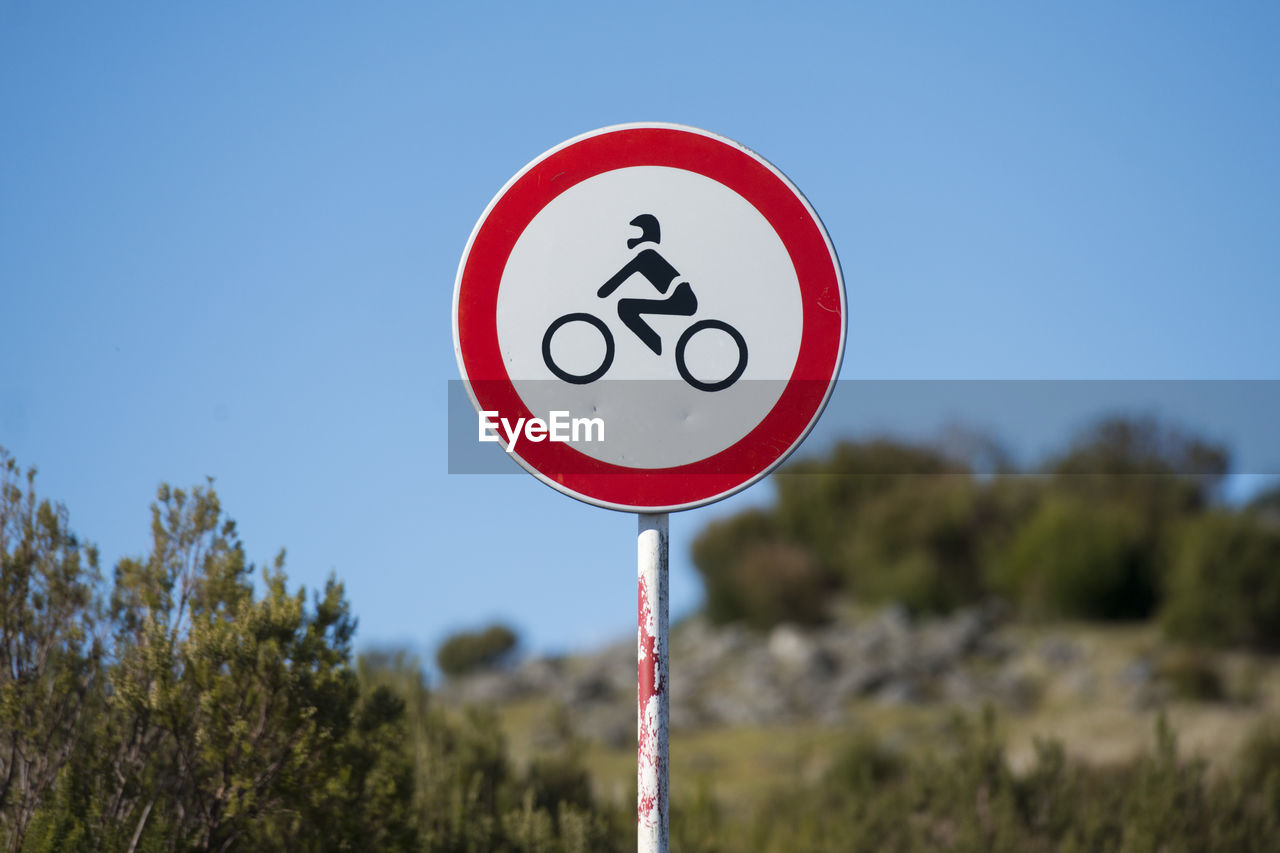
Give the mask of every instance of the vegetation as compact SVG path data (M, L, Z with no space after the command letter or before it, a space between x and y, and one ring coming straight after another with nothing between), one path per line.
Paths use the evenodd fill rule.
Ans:
M608 850L616 830L591 800L589 786L574 753L547 756L521 773L512 768L494 718L475 713L456 720L431 707L417 662L385 656L352 663L351 640L355 625L340 584L332 579L315 595L289 590L282 554L260 573L249 561L210 484L187 491L161 486L151 510L152 547L147 555L119 561L108 584L99 573L96 552L70 533L67 510L35 496L35 471L24 472L0 450L0 850L31 853L126 851L375 851Z
M943 612L997 595L1011 602L1024 617L1124 620L1159 616L1172 637L1204 643L1269 650L1280 641L1280 537L1269 494L1240 511L1219 506L1215 498L1230 461L1224 448L1150 420L1107 419L1086 431L1065 451L1029 471L1018 473L989 440L980 443L987 457L997 458L1000 476L980 476L965 455L948 449L889 440L841 443L824 457L795 463L778 476L775 505L747 511L708 526L693 544L692 556L707 590L707 615L716 622L742 622L763 629L782 622L813 624L825 619L832 600L899 601L915 612Z
M76 540L65 530L66 511L35 500L29 473L25 495L12 479L16 469L9 465L4 502L5 526L22 534L2 544L6 583L4 646L21 650L4 674L4 724L11 760L32 764L40 772L5 770L3 841L9 850L44 851L278 849L385 849L410 830L396 818L395 800L406 796L408 770L389 747L396 739L400 701L385 691L361 695L348 657L353 625L340 585L333 581L311 602L287 590L282 554L262 575L263 595L254 597L251 566L212 489L160 490L152 512L153 547L148 556L120 561L105 601L97 592L92 559L79 561ZM45 750L41 736L59 744L55 751Z
M867 739L851 739L824 777L808 785L777 791L751 821L732 823L703 815L704 835L684 848L705 851L900 851L1151 850L1261 851L1272 849L1280 827L1280 768L1251 766L1252 777L1212 778L1201 761L1181 759L1171 729L1161 719L1154 749L1129 765L1102 769L1072 764L1054 741L1039 743L1034 763L1026 772L1014 773L1008 766L992 715L977 721L959 717L953 725L951 754L901 755Z
M6 850L19 850L28 828L68 763L86 750L85 726L102 686L104 649L99 637L100 604L95 596L98 571L95 549L81 544L69 530L66 510L34 497L34 469L23 476L12 458L0 448L0 841Z
M1033 616L1097 619L1146 618L1151 612L1157 596L1155 570L1150 563L1150 552L1137 514L1127 507L1093 503L1073 495L1047 495L1039 503L1033 514L1018 528L1006 550L997 557L989 574L992 588L1018 601L1024 613Z
M508 627L501 625L492 625L480 631L456 633L445 640L438 649L436 661L441 671L450 676L458 676L479 670L496 668L510 660L518 645L517 635Z
M1280 647L1280 550L1280 528L1261 523L1251 516L1218 512L1198 519L1182 532L1169 583L1169 595L1161 615L1169 634L1179 638L1212 645L1251 647L1274 651Z
M634 790L604 795L584 744L564 724L526 760L516 761L494 709L446 710L427 688L420 660L401 650L352 655L355 619L336 578L312 594L289 586L283 553L263 568L252 564L211 483L188 490L160 486L151 511L151 549L103 571L96 549L75 535L66 509L36 495L35 478L0 449L0 851L317 851L604 851L634 849ZM994 477L955 449L882 441L842 444L825 458L797 463L778 483L778 502L710 525L693 545L712 620L767 628L780 622L821 623L833 600L899 601L916 611L943 611L999 594L1029 618L1154 619L1178 646L1158 661L1158 677L1179 701L1217 701L1239 694L1213 647L1270 652L1280 647L1280 531L1273 492L1241 510L1221 506L1215 495L1229 460L1220 448L1148 421L1103 422L1032 472ZM820 764L784 777L753 779L749 805L725 803L711 783L678 788L671 812L675 849L694 851L1021 850L1270 850L1280 833L1280 720L1266 720L1246 739L1238 761L1214 768L1182 756L1163 717L1152 748L1138 758L1096 767L1068 759L1061 743L1046 741L1015 772L993 714L957 718L922 750L902 741L825 730ZM453 636L438 649L439 669L454 677L508 663L519 643L511 629L495 625ZM981 451L1007 474L1008 458L986 442ZM777 731L752 735L776 746Z

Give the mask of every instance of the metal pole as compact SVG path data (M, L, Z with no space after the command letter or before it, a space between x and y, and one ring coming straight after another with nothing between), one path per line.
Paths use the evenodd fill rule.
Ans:
M669 853L668 771L669 741L669 720L668 669L669 663L668 572L668 514L638 514L638 782L638 853Z

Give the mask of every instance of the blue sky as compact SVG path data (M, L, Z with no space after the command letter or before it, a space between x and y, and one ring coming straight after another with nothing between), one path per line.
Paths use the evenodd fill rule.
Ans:
M256 561L287 547L291 580L314 588L336 571L361 621L359 645L405 642L427 652L448 631L500 617L521 629L534 649L570 649L631 634L635 617L635 519L574 502L526 476L449 476L445 435L447 382L457 376L449 326L455 268L475 220L506 179L544 150L583 131L626 121L669 121L703 127L747 144L787 173L820 213L842 260L850 313L845 379L1278 379L1280 296L1280 16L1273 4L1074 4L406 3L51 4L0 0L0 445L40 470L39 491L68 505L74 528L100 545L107 562L146 549L149 504L160 481L189 486L211 476ZM686 545L707 520L769 498L767 482L727 502L673 517L673 609L686 613L700 597Z

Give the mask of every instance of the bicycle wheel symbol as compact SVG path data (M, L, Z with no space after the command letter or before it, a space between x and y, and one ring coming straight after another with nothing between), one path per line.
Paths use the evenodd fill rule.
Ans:
M542 345L542 354L545 364L559 379L574 384L588 384L601 378L612 364L615 351L614 339L606 324L594 315L579 312L564 315L553 321L544 334ZM603 360L595 370L585 374L574 374L564 370L554 361L551 348L553 335L562 327L570 322L585 322L595 327L603 336L605 343L605 352Z
M612 365L615 353L615 343L611 332L603 320L589 313L578 312L564 315L553 321L544 334L542 342L542 355L547 368L561 380L574 384L588 384L602 378ZM676 367L682 379L696 389L708 392L716 392L730 387L741 377L747 366L748 351L745 339L737 329L725 322L714 319L704 319L689 326L681 335L675 349ZM571 322L585 322L599 331L605 343L604 355L599 365L590 372L579 374L569 372L556 363L552 351L552 340L560 329ZM690 342L697 333L708 329L726 332L737 346L737 359L733 370L721 380L705 381L694 376L687 364L686 351Z
M684 331L677 343L675 354L676 367L682 378L691 386L702 391L713 392L722 390L731 386L742 376L747 364L747 348L745 340L736 328L722 321L713 319L704 319L693 324ZM717 329L727 333L732 338L738 349L738 358L734 369L726 378L713 382L704 382L694 377L688 368L685 356L686 348L693 336L704 329Z

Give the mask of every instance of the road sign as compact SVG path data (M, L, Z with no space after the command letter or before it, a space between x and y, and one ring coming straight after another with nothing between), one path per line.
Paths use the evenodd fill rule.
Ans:
M571 139L536 158L503 186L476 224L459 266L454 296L453 331L459 367L480 417L479 437L497 441L528 471L567 495L607 508L652 513L688 509L726 497L754 483L783 461L810 431L828 399L840 366L847 323L843 284L834 249L813 208L781 172L749 149L707 131L667 123L612 126Z

